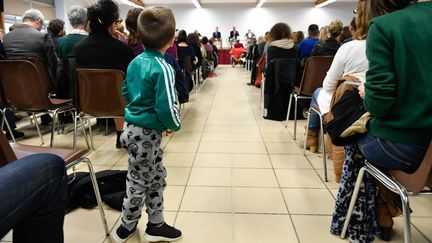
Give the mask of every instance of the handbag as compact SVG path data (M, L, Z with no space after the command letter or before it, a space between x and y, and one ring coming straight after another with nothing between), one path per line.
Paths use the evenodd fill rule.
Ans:
M363 100L358 93L357 88L347 84L341 83L333 96L330 106L330 112L326 114L325 118L324 127L325 131L329 136L333 144L337 146L343 146L353 144L357 139L358 135L368 132L367 125L370 118L370 113L367 112L364 106ZM342 82L348 80L345 78Z

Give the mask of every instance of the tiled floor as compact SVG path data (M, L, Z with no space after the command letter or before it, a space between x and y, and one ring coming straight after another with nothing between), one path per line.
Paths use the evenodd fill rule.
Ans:
M330 182L324 184L323 177L324 172L321 155L309 154L305 157L292 138L292 121L286 129L283 123L264 120L260 108L260 91L254 87L245 85L249 78L249 73L239 67L234 68L220 66L217 70L218 77L208 79L197 94L193 93L190 101L182 111L182 131L164 137L162 145L165 149L164 162L168 171L168 186L165 193L166 220L183 231L184 237L179 243L301 243L345 242L328 233L338 185L333 180L331 160L328 164ZM112 242L110 238L105 238L97 210L89 210L79 209L67 215L65 221L65 243L93 243ZM114 148L115 135L104 136L102 131L97 131L94 139L96 150L89 153L89 157L97 170L114 169L126 169L127 159L125 152ZM432 242L432 200L428 198L417 198L412 200L413 218L413 243ZM115 229L119 222L120 213L107 208L106 213L110 230ZM55 146L71 147L72 133L56 136ZM145 229L145 216L138 226L139 232L127 242L147 242L141 237ZM395 236L393 242L403 242L401 219L395 222ZM41 143L31 128L27 127L24 132L32 137L22 142L37 145ZM298 124L298 137L302 137L304 121ZM85 147L84 139L79 137L80 146ZM11 241L11 235L7 235L2 241ZM45 134L45 140L48 141L49 135Z

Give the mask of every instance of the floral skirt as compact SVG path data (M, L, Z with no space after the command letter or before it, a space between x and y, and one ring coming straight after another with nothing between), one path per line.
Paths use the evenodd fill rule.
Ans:
M376 236L380 236L380 231L375 211L375 205L377 198L377 192L373 177L366 173L365 173L352 215L350 221L347 233L346 235L350 242L372 242ZM356 181L360 168L364 166L364 157L355 145L351 145L349 146L345 146L345 159L338 193L330 231L332 234L339 235L341 234L350 202L354 189Z

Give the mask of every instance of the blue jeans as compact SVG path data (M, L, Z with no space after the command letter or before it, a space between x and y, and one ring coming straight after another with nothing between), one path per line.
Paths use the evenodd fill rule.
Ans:
M310 131L317 132L320 130L320 118L318 114L314 112L311 112L308 126ZM319 110L319 106L318 105L317 100L319 93L322 89L323 88L319 88L315 90L312 96L312 101L311 99L310 107L313 107Z
M373 164L381 168L390 169L402 170L408 173L412 173L416 171L422 161L428 147L417 145L396 143L386 140L372 136L369 132L361 137L359 139L357 142L358 147L367 160Z
M0 240L13 228L13 242L16 243L63 243L63 225L65 210L67 199L67 179L64 161L58 156L51 154L34 154L8 164L0 169Z
M7 121L11 128L11 129L15 129L16 127L15 119L14 116L13 112L8 109L7 109L5 113L6 113L5 116ZM7 128L6 125L4 125L4 129L6 132ZM1 111L0 114L1 115L2 115ZM0 120L1 122L1 118Z

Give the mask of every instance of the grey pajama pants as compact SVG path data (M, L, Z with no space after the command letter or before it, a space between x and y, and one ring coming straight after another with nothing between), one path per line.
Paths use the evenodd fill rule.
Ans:
M129 156L128 163L128 171L126 181L126 194L123 201L122 214L122 223L128 230L132 230L141 217L141 210L145 203L147 208L148 220L150 223L157 224L164 222L163 209L163 192L166 186L166 180L167 172L162 162L163 152L160 147L162 137L161 133L155 130L147 129L127 123L125 129L120 138L122 144L127 150Z

